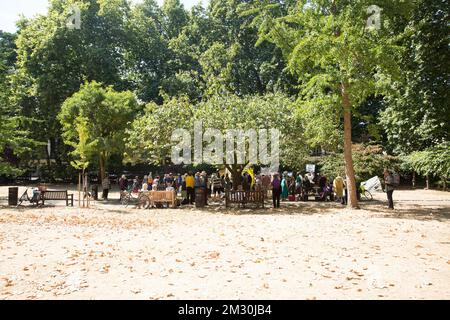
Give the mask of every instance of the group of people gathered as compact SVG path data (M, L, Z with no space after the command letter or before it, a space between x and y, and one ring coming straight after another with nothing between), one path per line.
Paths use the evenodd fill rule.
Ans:
M208 197L223 198L226 191L234 190L253 191L263 191L267 199L269 190L272 194L273 206L279 209L281 201L307 200L310 195L314 196L317 201L334 201L347 204L347 190L344 178L339 175L332 180L319 173L309 172L305 174L288 172L268 174L254 174L244 173L237 179L241 181L232 181L229 174L222 174L218 171L209 175L205 171L193 173L177 174L169 173L153 177L152 172L141 179L137 176L130 180L123 174L118 182L121 193L126 192L142 192L154 190L159 191L173 191L181 194L182 199L181 204L195 204L196 194L202 195L200 200L207 206ZM394 208L393 204L392 195L394 189L393 176L389 170L385 170L384 174L385 186L390 210ZM107 199L111 183L107 175L102 181L103 193L103 199ZM357 193L358 199L360 190L357 186Z
M231 190L232 186L231 180L228 175L221 175L218 173L214 173L211 175L207 175L205 171L200 172L180 174L175 175L171 173L153 176L152 174L146 175L141 179L137 176L131 181L128 180L124 174L119 180L119 187L121 191L135 192L156 191L172 191L181 193L182 200L181 204L194 204L197 191L201 189L203 197L202 200L207 204L209 195L218 196L223 196L226 189Z
M239 178L240 181L233 181L229 174L222 174L218 171L208 175L205 171L195 173L191 172L180 174L167 173L163 175L157 175L155 176L151 173L145 176L141 179L137 175L133 179L129 179L123 174L118 182L121 192L143 192L155 190L156 191L173 191L181 194L182 199L181 204L194 204L196 200L196 196L202 195L200 199L206 206L210 197L219 198L223 198L226 191L232 190L255 191L263 191L267 198L268 192L272 193L273 204L276 209L280 206L280 201L293 200L307 200L308 196L313 194L317 200L326 201L332 201L335 199L343 204L347 202L344 194L345 186L344 179L339 176L330 182L325 175L311 173L294 175L293 173L284 172L280 175L279 173L267 174L258 174L254 175L247 173L242 174Z

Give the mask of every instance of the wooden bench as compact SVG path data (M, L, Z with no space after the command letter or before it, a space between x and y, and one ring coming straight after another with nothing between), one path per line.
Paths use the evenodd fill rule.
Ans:
M232 204L237 203L240 208L241 204L244 208L247 203L256 204L258 208L261 205L264 209L264 191L243 191L237 190L239 191L227 191L225 195L225 204L227 208Z
M149 199L151 204L153 205L156 203L165 203L170 204L172 208L176 208L177 204L177 195L175 191L153 191L155 190L147 192L145 194Z
M51 190L47 190L42 192L42 203L44 204L45 201L52 200L65 200L66 202L66 206L70 205L69 204L69 200L71 201L71 205L73 208L73 194L68 194L68 190L62 191Z

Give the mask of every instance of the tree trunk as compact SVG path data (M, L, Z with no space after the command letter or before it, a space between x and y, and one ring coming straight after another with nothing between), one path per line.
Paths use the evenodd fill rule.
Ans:
M233 186L233 190L235 191L237 190L239 185L241 185L241 181L242 165L238 165L235 164L231 165L226 165L226 167L231 173L232 182Z
M100 176L100 180L99 182L101 183L105 177L105 173L106 159L105 155L102 153L100 153L99 164Z
M358 208L358 203L356 191L356 185L354 168L352 154L352 139L351 116L351 106L348 93L348 84L344 83L342 86L342 94L344 114L344 155L346 176L346 180L348 195L348 208L354 209Z
M430 180L429 182L430 178L429 180L429 175L426 175L426 185L425 189L428 190L430 185Z
M80 208L81 206L81 172L79 173L78 182L78 204Z
M415 189L416 185L416 173L417 172L413 171L412 176L412 188Z

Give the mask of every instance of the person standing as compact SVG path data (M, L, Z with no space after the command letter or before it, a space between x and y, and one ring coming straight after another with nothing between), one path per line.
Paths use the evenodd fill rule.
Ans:
M208 189L209 179L208 179L206 171L202 171L199 177L200 188L202 188L203 192L203 200L205 205L207 205L208 195Z
M302 176L300 172L298 172L295 181L295 194L300 196L302 193Z
M261 177L258 173L258 175L256 175L255 182L255 191L262 191L262 184Z
M182 177L181 188L180 186L182 200L182 204L187 204L189 203L187 199L187 193L186 180L187 174L184 174Z
M345 202L343 201L344 191L344 182L343 178L339 175L333 180L333 189L335 193L336 197L336 200L341 202L341 203Z
M139 192L140 188L140 186L139 177L137 176L136 175L133 181L132 188L132 192L135 193Z
M281 181L281 196L282 200L286 200L288 197L288 188L286 179L286 175L283 175L283 179Z
M103 191L102 192L102 196L103 200L107 200L108 199L108 195L110 187L110 181L108 175L108 173L105 173L105 176L102 181L102 187Z
M268 196L268 190L270 189L271 181L270 176L265 174L263 174L261 179L262 185L262 189L264 193L264 197L267 198Z
M127 191L128 187L128 181L125 175L122 175L120 179L119 180L119 185L120 191Z
M394 210L393 196L394 188L394 178L392 174L389 170L385 169L384 172L385 190L387 194L388 204L388 208L392 210Z
M225 192L227 192L231 191L232 187L232 183L230 179L229 174L227 173L225 178L224 181L224 186Z
M193 176L192 172L189 172L185 179L186 185L187 197L187 201L189 204L193 204L195 199L195 191L194 193L195 180Z
M272 188L272 192L273 204L274 208L280 208L280 204L281 188L281 183L277 173L275 174L271 183Z

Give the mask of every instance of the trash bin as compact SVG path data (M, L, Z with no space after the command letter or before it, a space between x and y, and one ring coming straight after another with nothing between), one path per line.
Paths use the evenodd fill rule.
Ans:
M8 197L8 205L11 206L17 206L18 202L18 187L11 187L9 188Z
M92 186L92 196L94 200L98 200L98 186L99 185L95 184L93 185Z
M201 208L205 206L205 188L202 188L200 187L195 189L195 207Z

